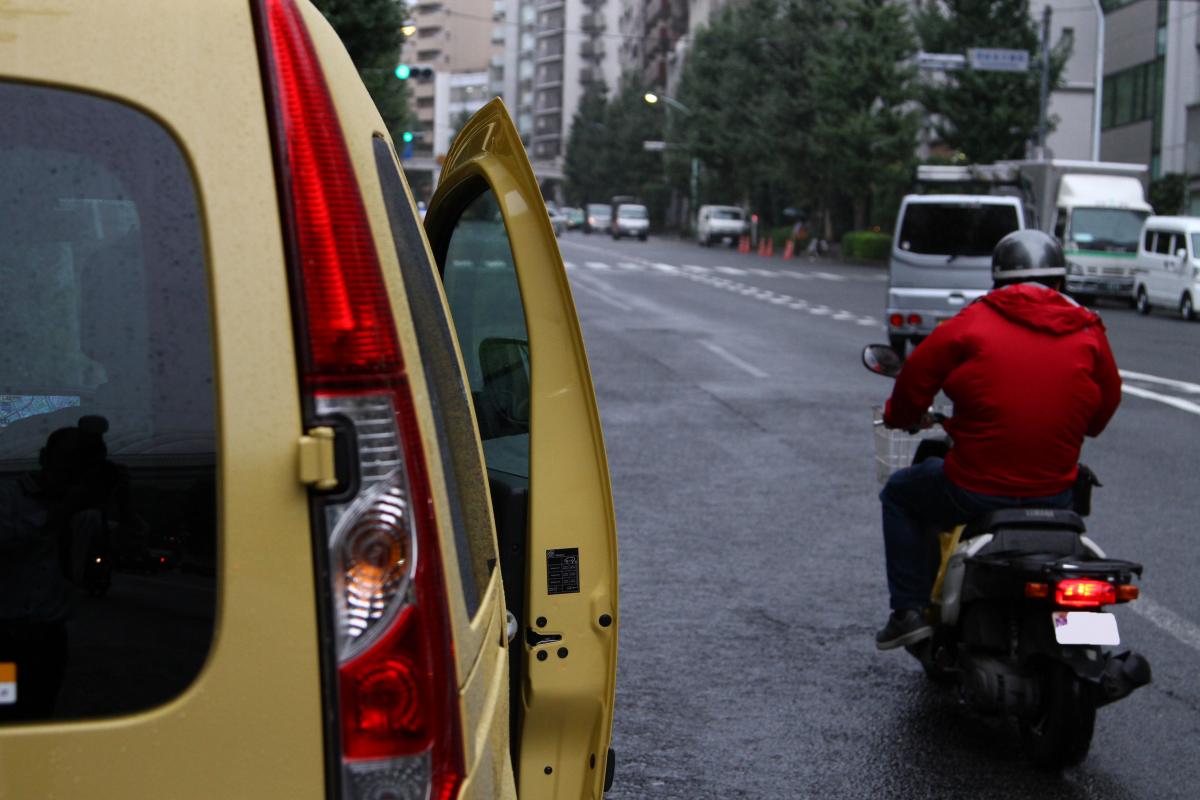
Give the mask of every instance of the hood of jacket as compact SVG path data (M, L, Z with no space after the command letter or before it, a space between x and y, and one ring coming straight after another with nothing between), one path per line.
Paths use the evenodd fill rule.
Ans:
M1010 321L1035 330L1055 335L1066 335L1094 325L1103 330L1103 325L1098 315L1053 289L1038 284L1024 283L1009 286L992 291L981 298L982 302Z

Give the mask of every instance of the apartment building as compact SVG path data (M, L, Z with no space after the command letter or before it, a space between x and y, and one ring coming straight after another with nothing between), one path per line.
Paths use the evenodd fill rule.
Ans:
M619 0L508 0L503 26L507 36L503 69L505 101L514 117L536 169L543 174L561 174L561 163L573 116L587 84L598 81L615 88L619 76L617 47L613 46L619 18Z
M1200 30L1200 4L1149 0L1100 0L1106 9L1105 74L1103 91L1101 155L1105 159L1149 164L1152 178L1178 172L1187 176L1191 185L1192 213L1200 212Z
M436 74L465 72L470 73L488 72L491 66L495 0L455 0L444 2L432 0L420 0L409 4L409 14L417 29L402 48L401 58L404 63L432 66ZM436 109L436 77L412 80L412 105L418 120L418 129L423 135L413 148L417 154L432 155Z
M691 6L697 6L703 11L715 5L721 0L623 0L619 21L621 37L620 58L623 69L640 75L646 89L667 92L675 87L681 72L688 34Z

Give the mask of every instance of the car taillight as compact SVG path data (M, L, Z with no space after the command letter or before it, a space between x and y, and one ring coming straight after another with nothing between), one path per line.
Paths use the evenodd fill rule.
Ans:
M894 313L889 316L889 323L891 327L901 327L904 323L904 319L903 315L898 313Z
M1058 606L1073 608L1091 608L1115 603L1117 599L1117 593L1114 585L1104 581L1092 579L1079 578L1060 580L1055 587L1055 602Z
M346 501L314 503L313 525L329 584L319 587L336 676L326 682L337 709L326 737L340 773L332 777L343 798L410 797L454 798L463 779L461 727L449 617L432 500L417 419L377 253L345 142L316 54L294 0L260 0L259 19L280 182L286 187L281 199L295 309L298 354L308 422L336 419L357 447L356 494Z
M922 316L915 314L910 314L907 318L907 323L912 326L917 326L921 325L922 321Z

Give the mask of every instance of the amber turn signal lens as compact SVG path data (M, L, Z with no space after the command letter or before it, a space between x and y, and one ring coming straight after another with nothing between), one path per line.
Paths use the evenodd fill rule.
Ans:
M1045 599L1049 598L1050 592L1050 588L1047 583L1029 582L1025 584L1024 594L1026 598L1035 599Z
M1140 595L1139 587L1135 585L1120 585L1116 587L1117 593L1117 598L1118 602L1126 602L1136 600Z

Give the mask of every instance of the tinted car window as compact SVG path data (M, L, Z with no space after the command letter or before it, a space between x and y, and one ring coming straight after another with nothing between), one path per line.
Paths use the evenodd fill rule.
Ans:
M1166 255L1172 253L1174 249L1175 234L1159 231L1157 234L1156 247L1155 252Z
M1071 236L1072 242L1084 249L1114 252L1136 252L1138 237L1147 213L1124 209L1078 208L1072 213Z
M421 353L421 362L434 406L434 421L442 462L450 468L444 477L449 499L465 602L469 615L476 616L495 561L492 527L486 510L489 501L485 477L479 461L474 425L450 329L438 289L436 275L408 201L392 152L386 141L376 138L374 150L390 224Z
M216 509L213 365L203 238L193 182L178 146L158 124L142 113L111 101L48 88L0 83L0 320L0 678L0 722L91 717L139 711L171 699L190 684L202 667L212 639L215 608Z
M1191 257L1194 258L1200 257L1200 233L1191 233Z
M711 215L713 219L740 220L742 217L740 211L732 210L714 210Z
M910 203L906 208L899 239L899 248L915 253L954 256L989 256L999 239L1020 227L1015 207L1003 205L967 205L952 203Z

